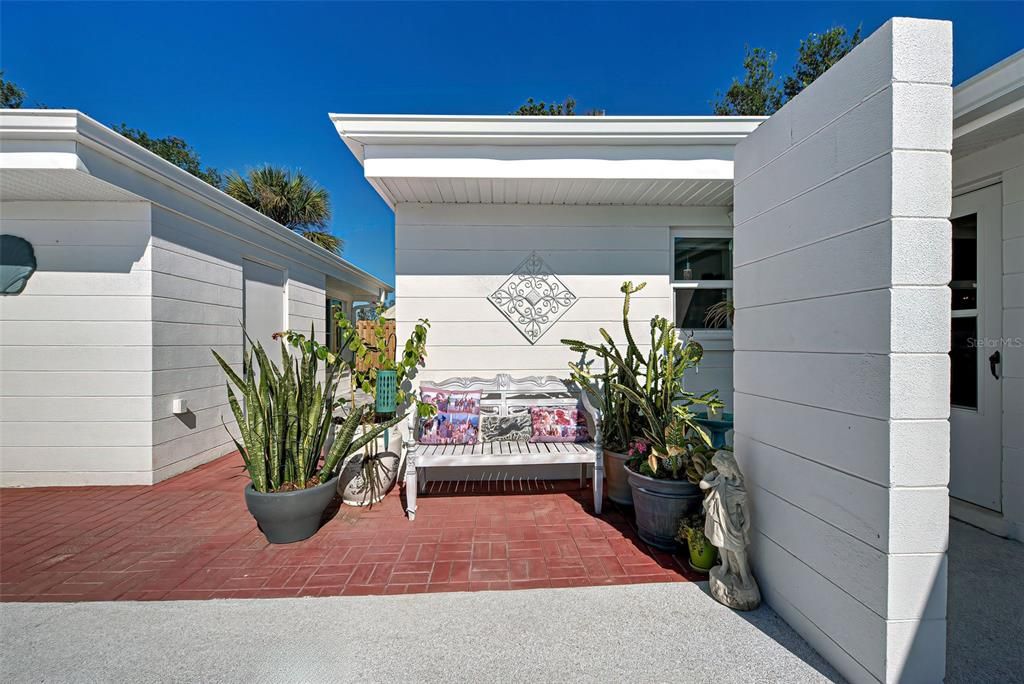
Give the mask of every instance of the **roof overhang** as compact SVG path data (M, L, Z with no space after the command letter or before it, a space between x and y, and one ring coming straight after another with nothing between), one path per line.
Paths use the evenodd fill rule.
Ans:
M733 154L735 145L757 127L765 117L553 117L330 114L331 119L343 141L363 166L366 178L392 208L398 203L492 203L602 205L725 206L732 204Z
M953 158L962 157L999 142L1024 133L1024 49L953 88Z
M10 109L0 111L0 199L5 201L50 200L148 201L187 215L190 201L197 201L274 238L284 250L305 255L318 265L328 277L347 284L352 291L376 296L379 291L392 292L392 286L311 242L76 110L42 110ZM146 180L159 182L158 186L137 181L125 169L137 172ZM155 187L174 190L171 194L154 191Z

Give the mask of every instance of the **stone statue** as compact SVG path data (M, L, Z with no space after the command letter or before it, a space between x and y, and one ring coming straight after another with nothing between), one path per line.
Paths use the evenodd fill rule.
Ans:
M750 539L751 524L747 495L739 468L732 453L724 450L718 450L712 458L712 465L715 469L708 472L699 483L700 488L707 492L703 505L706 515L705 534L712 544L720 550L721 564L712 568L709 577L710 592L714 598L726 606L740 610L751 610L759 606L761 601L759 588L750 570L747 551Z

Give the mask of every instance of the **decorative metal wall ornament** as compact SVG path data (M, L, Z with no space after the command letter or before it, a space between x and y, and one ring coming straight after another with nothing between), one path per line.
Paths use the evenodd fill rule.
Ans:
M25 239L17 236L5 234L0 236L0 295L16 295L21 292L36 269L37 264L32 245Z
M537 252L532 252L513 272L500 288L488 296L488 300L496 307L531 344L535 344L564 314L578 299L551 270Z

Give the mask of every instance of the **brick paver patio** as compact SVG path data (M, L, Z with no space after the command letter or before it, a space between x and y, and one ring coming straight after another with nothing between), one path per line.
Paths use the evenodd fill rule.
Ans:
M492 483L422 496L416 521L410 523L403 515L403 498L397 488L373 510L343 506L329 511L330 519L313 538L292 545L268 545L246 509L242 492L246 479L238 454L233 454L154 486L11 489L0 490L0 600L14 601L153 600L379 594L598 585L695 580L681 558L653 550L637 538L628 511L618 510L606 500L606 512L594 518L587 493L574 482L534 483L525 489Z

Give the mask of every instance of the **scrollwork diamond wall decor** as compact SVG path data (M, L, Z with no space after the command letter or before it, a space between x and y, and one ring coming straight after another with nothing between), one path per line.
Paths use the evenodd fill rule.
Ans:
M513 272L500 288L488 296L489 300L531 344L535 344L575 303L577 298L552 271L536 252L532 252Z

